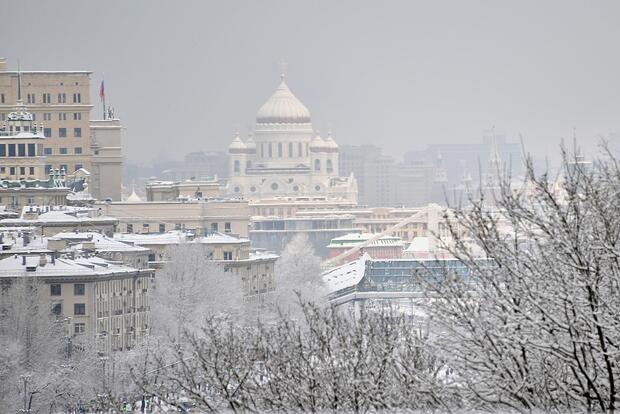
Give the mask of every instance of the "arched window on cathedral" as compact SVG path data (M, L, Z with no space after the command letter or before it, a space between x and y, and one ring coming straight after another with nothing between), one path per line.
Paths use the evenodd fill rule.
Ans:
M234 163L234 171L235 173L239 173L240 171L240 162L239 160L235 160Z
M314 166L315 171L319 172L321 169L321 163L319 159L316 159L315 162L315 168Z
M283 148L282 143L278 143L278 157L281 158L283 157Z
M332 173L333 171L333 166L331 158L326 161L326 169L327 173Z

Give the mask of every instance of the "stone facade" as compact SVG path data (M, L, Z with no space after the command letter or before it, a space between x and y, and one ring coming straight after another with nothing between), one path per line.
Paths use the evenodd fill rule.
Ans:
M258 111L254 133L244 142L238 134L229 147L229 180L227 190L230 195L243 196L251 200L281 196L324 196L332 199L357 200L357 185L353 176L339 177L338 146L329 133L324 140L319 134L314 132L308 109L295 97L283 78L276 91Z

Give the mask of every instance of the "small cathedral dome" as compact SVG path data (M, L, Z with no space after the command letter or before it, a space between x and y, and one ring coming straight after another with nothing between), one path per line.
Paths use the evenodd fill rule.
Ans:
M325 142L321 137L319 132L317 131L316 135L313 137L310 143L309 148L312 150L316 151L320 151L324 149L325 147Z
M228 150L232 153L244 152L247 148L246 144L241 140L239 133L238 132L235 136L234 140L232 142L229 146Z
M256 149L256 144L251 134L250 136L249 134L248 138L245 143L247 149L251 151L257 150Z
M280 85L274 93L262 106L259 110L256 117L257 123L264 124L297 124L310 123L310 112L302 102L291 92L282 75L282 79Z
M331 135L331 133L330 132L324 142L325 149L326 148L333 150L337 150L339 147L335 141L333 139Z

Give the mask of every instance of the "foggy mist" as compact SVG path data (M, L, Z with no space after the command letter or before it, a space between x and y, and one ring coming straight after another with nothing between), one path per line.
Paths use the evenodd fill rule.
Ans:
M191 150L224 149L236 130L246 133L253 124L255 112L277 84L281 61L285 61L290 85L311 110L316 129L332 128L341 145L381 142L388 153L398 156L404 150L414 150L431 143L480 142L482 130L494 125L512 140L522 133L527 147L541 156L554 152L561 137L572 138L574 126L580 142L590 151L599 135L619 130L618 115L620 109L619 2L599 1L595 7L581 1L513 2L469 1L328 2L239 1L229 2L170 2L130 1L80 2L11 1L3 3L4 16L20 16L0 24L1 52L14 70L18 58L24 70L93 70L93 90L105 75L109 104L115 107L127 129L124 152L130 161L178 157Z

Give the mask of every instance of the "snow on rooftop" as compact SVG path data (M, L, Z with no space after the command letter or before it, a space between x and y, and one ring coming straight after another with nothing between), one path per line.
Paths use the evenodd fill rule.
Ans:
M137 245L131 245L125 242L104 235L96 232L63 232L54 235L53 239L60 239L65 240L71 243L77 243L73 246L70 246L75 250L84 250L84 243L93 243L96 251L148 251L148 249Z
M52 256L46 254L42 263L42 256L38 255L32 256L22 256L14 255L0 260L0 277L18 277L22 276L53 277L85 277L102 276L120 273L130 273L137 272L137 269L130 267L111 263L96 257L82 257L74 260L67 258L57 258L52 261Z
M157 245L172 244L189 243L212 244L249 243L249 239L239 238L218 232L214 232L192 238L188 233L181 231L171 231L164 233L145 234L127 233L119 233L114 235L114 239L135 244L136 245Z
M322 277L327 287L329 293L333 293L339 290L357 285L363 278L365 271L366 263L371 257L365 252L363 255L354 261L345 264L332 269L323 273Z

